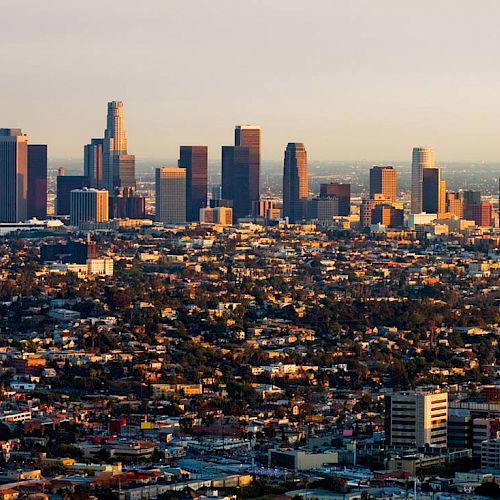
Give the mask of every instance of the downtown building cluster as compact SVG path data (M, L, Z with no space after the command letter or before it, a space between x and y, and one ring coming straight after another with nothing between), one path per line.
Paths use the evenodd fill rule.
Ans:
M282 197L261 197L261 128L253 125L236 125L234 132L234 145L221 147L221 186L209 187L207 146L180 146L178 165L157 168L155 178L154 213L146 213L146 196L138 193L135 172L135 156L128 153L122 101L108 102L106 127L102 138L94 138L84 146L83 175L66 175L63 168L59 169L56 191L55 217L68 217L71 224L77 226L123 219L134 220L152 219L162 224L211 223L226 225L249 221L275 224L281 221L292 224L311 221L323 225L342 224L346 227L374 231L415 228L425 235L445 225L462 229L472 225L487 228L494 225L495 220L492 202L482 200L480 191L448 191L440 168L435 165L433 149L428 148L413 148L409 208L403 201L398 186L398 172L393 166L376 166L370 169L369 192L353 210L350 184L338 182L321 183L317 195L311 195L307 152L303 143L289 143L284 151ZM43 145L29 145L27 137L17 129L0 129L0 174L3 180L1 186L0 223L15 223L33 218L47 219L47 147Z

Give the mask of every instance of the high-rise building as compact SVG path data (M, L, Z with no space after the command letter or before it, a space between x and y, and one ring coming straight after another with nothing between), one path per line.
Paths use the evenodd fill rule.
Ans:
M394 202L397 201L397 171L391 166L375 166L370 169L370 198L373 199L375 194L382 194L388 199Z
M29 219L35 217L38 219L43 220L47 218L47 145L28 145L28 164L27 175L28 179L27 196L27 215Z
M441 171L439 167L426 167L422 169L422 212L439 214L440 205L441 185Z
M472 205L479 204L481 201L481 191L465 190L462 192L462 196L464 208L466 210L468 205Z
M385 396L385 431L386 445L392 446L413 447L432 446L445 448L447 444L448 396L447 392L428 392L410 391L408 392L400 392Z
M186 169L182 168L165 166L167 167L156 168L155 199L155 219L166 224L186 223Z
M233 200L233 215L236 220L251 214L253 202L258 200L260 195L260 143L261 131L260 127L248 125L243 125L235 127L235 146L222 146L222 198Z
M113 101L108 103L107 122L107 126L104 135L102 153L102 167L103 187L113 194L115 187L136 188L135 171L135 156L127 154L127 140L124 126L123 109L123 101Z
M81 189L71 190L70 207L71 225L78 226L85 222L103 222L108 220L108 206L109 202L108 197L108 191L104 190L98 190L94 188L85 188Z
M474 221L477 226L486 227L490 227L492 224L492 204L488 202L479 202L481 203L468 205L467 212L467 218Z
M178 166L186 169L186 199L187 221L199 221L200 209L207 206L208 165L208 146L181 146Z
M58 175L56 183L56 215L69 215L71 210L71 191L81 189L88 187L88 178L85 176L77 176L73 175L69 176L63 175Z
M455 216L461 219L463 216L463 205L462 200L458 192L446 192L446 209L445 211L450 213Z
M23 135L20 129L5 129L0 129L0 222L18 222L26 219L28 211L27 200L28 181L27 177L28 143L27 135Z
M285 151L284 158L283 191L283 216L288 217L290 223L295 223L305 218L307 207L306 203L309 193L307 153L302 143L288 143Z
M412 159L411 184L411 213L419 213L423 212L423 168L430 168L434 167L434 154L432 148L419 147L413 148Z
M88 179L88 186L96 188L103 188L103 149L104 139L98 138L91 139L91 143L84 146L84 174Z
M343 216L350 216L351 194L351 184L345 183L341 183L333 182L329 183L320 184L320 197L325 198L335 196L338 198L338 215Z

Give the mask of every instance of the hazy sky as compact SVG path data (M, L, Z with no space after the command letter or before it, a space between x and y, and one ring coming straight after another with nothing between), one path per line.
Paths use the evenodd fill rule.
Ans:
M209 144L211 159L220 157L220 145L232 143L235 123L260 124L263 129L263 158L279 160L288 141L304 142L310 158L329 160L357 159L384 160L409 159L412 145L434 145L437 160L500 160L500 2L496 0L43 0L4 1L0 18L0 127L22 127L34 142L48 143L51 157L80 157L83 143L103 133L107 100L124 99L129 152L139 157L176 158L179 144Z

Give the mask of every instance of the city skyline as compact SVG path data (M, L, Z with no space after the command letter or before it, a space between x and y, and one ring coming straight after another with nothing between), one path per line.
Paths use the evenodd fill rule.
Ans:
M127 124L131 151L143 158L174 158L178 144L206 144L213 153L229 141L228 128L235 123L259 123L266 132L261 157L279 161L283 144L296 140L307 144L310 157L321 160L362 158L406 160L407 150L415 144L432 146L443 160L500 160L497 144L500 101L495 98L500 72L492 65L499 39L495 23L500 5L489 0L479 6L471 1L420 2L417 8L393 0L343 2L318 0L313 8L295 0L266 3L259 1L243 4L222 0L207 4L176 1L166 2L152 1L148 10L128 1L121 2L120 12L92 1L77 6L54 0L50 7L9 4L3 8L6 18L24 18L21 32L15 22L5 26L0 37L4 51L4 63L0 71L0 89L10 96L0 106L5 126L22 127L35 143L51 143L50 155L54 158L81 157L82 138L93 137L102 127L100 116L102 104L116 97L127 102ZM120 50L111 58L100 58L103 48L114 44L120 38ZM299 29L305 35L293 40L287 34ZM408 25L423 25L425 30L410 30ZM259 25L259 36L255 36L254 26ZM129 37L121 36L126 26ZM296 61L302 61L298 72Z

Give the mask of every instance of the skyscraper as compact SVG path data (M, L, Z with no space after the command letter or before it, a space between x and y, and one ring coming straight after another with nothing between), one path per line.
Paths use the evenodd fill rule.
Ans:
M84 174L88 179L88 186L96 188L103 188L103 149L104 139L96 138L91 139L91 143L84 146Z
M107 126L104 134L102 154L102 165L103 187L113 194L115 187L136 188L135 173L135 156L127 154L127 140L124 126L123 109L123 101L113 101L108 103Z
M440 205L441 187L441 170L437 167L426 167L422 169L422 212L439 214Z
M307 153L302 143L288 143L284 157L283 192L283 217L289 217L289 222L295 223L305 218L307 206L306 203L309 193L308 180L308 174Z
M178 163L179 167L186 168L186 199L187 221L198 221L200 216L200 209L207 206L208 165L208 146L180 146L180 155Z
M75 176L57 175L56 198L56 215L69 215L71 208L71 190L82 189L88 186L88 178L85 176Z
M388 199L394 202L397 201L397 171L391 166L375 166L370 169L370 198L373 199L375 194L382 194Z
M155 197L155 220L167 224L186 223L186 169L182 168L165 166L167 167L156 168Z
M28 181L27 190L27 218L35 217L42 220L47 219L47 145L28 145L28 151L27 174Z
M261 130L259 126L240 125L235 127L235 146L222 146L222 198L233 200L233 214L235 219L251 215L253 202L259 200L260 190L260 144Z
M421 213L423 210L423 196L422 192L423 174L423 168L430 168L434 167L434 154L432 148L419 147L413 148L412 159L411 186L411 213Z
M27 189L28 185L27 174L27 162L28 158L27 137L23 135L20 129L0 129L0 222L18 222L27 218Z
M98 190L94 188L84 188L82 189L76 189L71 191L70 212L72 225L78 226L84 222L102 222L108 220L108 204L109 206L108 193L106 190Z
M320 184L320 197L325 198L335 196L338 198L338 215L343 216L350 216L351 192L351 185L347 183L341 183L333 182L331 183L326 183Z
M446 211L459 218L463 218L463 205L462 200L458 192L446 192Z

